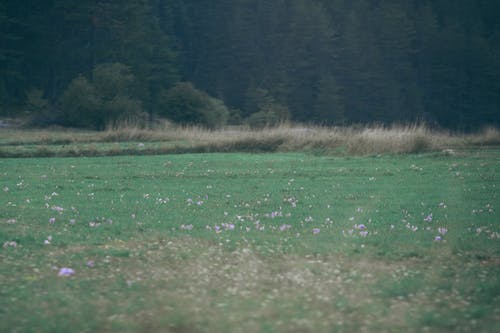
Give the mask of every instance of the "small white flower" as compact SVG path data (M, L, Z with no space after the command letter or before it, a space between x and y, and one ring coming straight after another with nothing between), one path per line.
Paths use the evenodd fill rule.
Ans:
M437 231L442 235L444 235L449 231L445 228L441 227L437 229L439 230Z
M4 248L11 247L17 247L17 245L18 245L16 241L8 241L4 243L3 246Z

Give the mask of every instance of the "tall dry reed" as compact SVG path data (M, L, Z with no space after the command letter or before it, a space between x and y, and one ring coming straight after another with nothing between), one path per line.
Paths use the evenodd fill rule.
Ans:
M417 153L447 149L455 149L480 145L500 145L500 131L494 128L488 128L477 134L464 135L452 134L448 132L432 130L423 125L405 125L353 127L332 127L285 125L257 130L244 127L230 127L218 130L210 130L195 126L187 127L175 126L166 121L157 123L149 128L142 124L132 123L115 124L102 131L88 131L60 129L46 130L0 130L0 145L4 152L17 145L44 145L50 149L51 145L66 145L77 146L82 144L95 143L127 142L168 144L157 148L137 149L130 148L119 152L130 154L145 154L185 152L282 152L295 151L318 152L328 154L364 155L391 153ZM115 149L109 154L118 154Z

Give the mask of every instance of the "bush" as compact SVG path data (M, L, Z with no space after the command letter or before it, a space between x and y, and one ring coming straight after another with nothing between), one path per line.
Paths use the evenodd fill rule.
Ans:
M246 118L246 123L252 128L274 127L287 122L290 118L290 113L288 107L280 103L271 95L267 89L258 88L249 91L247 95L248 100L247 101L248 107L258 110Z
M27 125L36 126L41 126L48 125L56 123L58 119L58 115L53 112L52 107L48 100L44 96L44 91L36 88L32 89L26 93L25 109L27 117Z
M210 96L206 93L197 89L189 82L176 83L174 87L162 93L160 98L161 110L159 115L164 116L181 125L201 125L210 128L217 128L226 124L229 117L229 111L222 100L217 99Z
M141 102L133 98L130 91L134 78L127 66L119 63L103 64L98 65L94 68L91 82L81 75L71 82L59 101L60 113L60 119L58 119L58 123L65 126L80 127L84 127L98 129L103 129L108 122L114 122L120 119L131 117L141 113Z
M113 122L118 121L124 119L128 119L141 118L142 114L140 110L141 110L141 105L140 101L132 99L131 97L123 95L115 95L112 99L108 100L104 100L102 104L102 108L107 115L106 120L108 122Z
M129 96L131 93L131 88L134 81L134 77L129 67L120 63L106 63L97 65L93 70L92 75L92 82L101 97L105 100L112 100L118 96Z
M72 80L60 99L59 104L60 110L58 124L66 126L100 128L105 123L105 115L100 109L102 103L98 95L94 86L83 76L80 76Z
M210 128L219 128L227 124L229 117L230 113L228 108L227 108L222 100L211 97L209 97L208 103L207 107L203 110L203 119L206 126Z
M280 104L273 103L265 106L262 110L257 112L253 114L246 119L247 123L251 128L255 128L274 127L284 123L288 121L289 117L289 112L287 107Z

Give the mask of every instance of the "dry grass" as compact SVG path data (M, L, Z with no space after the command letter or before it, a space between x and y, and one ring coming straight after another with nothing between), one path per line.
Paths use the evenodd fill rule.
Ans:
M491 127L486 127L480 132L476 134L467 137L467 141L468 140L470 144L485 146L483 145L492 146L496 146L500 145L500 132L497 128Z
M362 129L361 131L354 133L349 137L351 138L347 143L348 150L349 154L362 155L377 153L417 153L441 149L449 143L451 138L442 133L433 132L424 126L409 126L403 127L399 126L395 126L390 128L379 127Z
M115 149L98 151L100 155L181 153L186 152L274 152L303 151L341 155L366 155L390 153L417 153L466 148L470 146L485 146L500 145L500 131L495 128L488 128L479 133L464 135L432 130L423 125L368 126L360 128L350 127L314 127L283 125L279 127L255 130L244 127L233 127L217 130L209 130L197 127L177 127L168 122L159 122L149 129L141 125L128 123L116 124L98 132L62 129L30 130L0 130L0 148L2 156L16 156L20 154L12 151L12 147L26 145L45 145L37 151L53 152L45 156L66 156L65 150L56 151L50 147L57 145L67 145L72 156L76 150L86 156L86 150L79 148L79 144L126 142L145 143L144 149ZM146 143L157 143L154 147Z

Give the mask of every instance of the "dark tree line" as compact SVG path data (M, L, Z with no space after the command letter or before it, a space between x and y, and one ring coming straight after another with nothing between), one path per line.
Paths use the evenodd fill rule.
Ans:
M180 123L197 123L213 127L229 122L238 123L245 121L258 125L269 124L287 119L323 124L382 123L422 121L448 128L466 130L486 125L500 125L500 2L487 0L199 0L30 0L25 1L3 0L0 4L0 112L27 115L37 123L102 128L107 122L124 117L166 117Z

